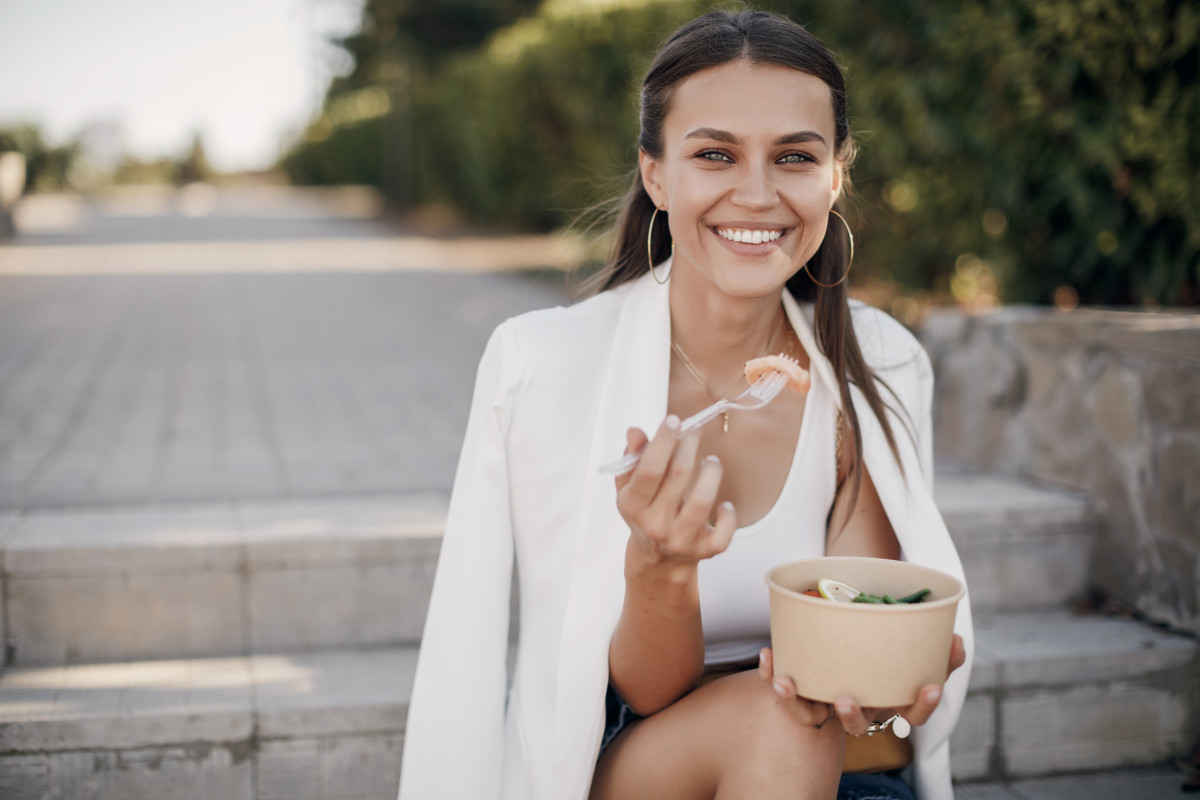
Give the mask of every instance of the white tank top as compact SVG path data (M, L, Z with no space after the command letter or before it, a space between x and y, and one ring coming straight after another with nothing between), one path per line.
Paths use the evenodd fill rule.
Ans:
M814 380L807 398L793 460L782 491L770 510L758 521L737 530L727 550L698 564L698 577L706 666L742 662L756 658L760 649L770 643L768 590L764 579L767 570L785 561L824 556L828 516L835 496L836 408L828 391L819 380Z

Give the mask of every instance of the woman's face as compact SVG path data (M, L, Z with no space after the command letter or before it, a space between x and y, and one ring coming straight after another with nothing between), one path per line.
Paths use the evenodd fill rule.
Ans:
M734 297L777 296L784 283L814 254L825 236L830 210L841 188L842 170L834 152L834 120L829 86L815 76L785 67L737 61L697 73L677 85L663 128L663 157L656 161L642 152L640 162L644 184L656 204L667 209L676 249L674 267L678 279L690 284L695 277Z

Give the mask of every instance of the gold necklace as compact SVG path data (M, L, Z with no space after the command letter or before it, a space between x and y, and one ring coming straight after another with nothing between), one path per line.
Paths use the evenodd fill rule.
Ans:
M677 355L685 368L705 390L714 401L725 400L725 396L718 394L709 384L678 343L672 337L671 344L672 351ZM784 322L785 340L789 356L794 354L794 346L792 337L787 334L790 328L785 317ZM727 409L723 414L723 421L722 432L727 434L729 427L729 412ZM771 354L774 340L778 329L772 336L768 343L767 354Z

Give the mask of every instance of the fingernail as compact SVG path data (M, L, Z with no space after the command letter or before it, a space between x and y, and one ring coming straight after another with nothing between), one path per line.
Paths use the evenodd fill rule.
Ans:
M734 508L733 504L729 501L725 501L720 504L720 507L727 512L733 512Z
M937 687L933 687L928 689L925 694L927 703L935 703L939 701L941 694L941 690Z
M854 710L852 705L844 702L840 702L836 703L836 711L841 715L847 715L852 714Z
M703 460L707 463L716 464L720 464L720 459L715 455L709 455Z
M664 423L667 428L673 430L677 430L680 426L680 418L673 414L667 416Z
M782 698L788 698L790 692L782 684L776 681L773 684L774 691Z

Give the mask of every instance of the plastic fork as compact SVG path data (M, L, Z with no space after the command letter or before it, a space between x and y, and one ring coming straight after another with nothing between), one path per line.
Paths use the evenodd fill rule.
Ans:
M753 410L763 407L777 396L787 383L787 378L782 372L772 371L761 376L746 390L731 400L719 400L681 422L680 431L681 435L700 427L727 411L734 410ZM640 457L639 453L631 453L601 466L599 471L619 476L631 471L636 465Z

